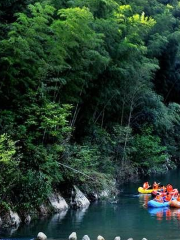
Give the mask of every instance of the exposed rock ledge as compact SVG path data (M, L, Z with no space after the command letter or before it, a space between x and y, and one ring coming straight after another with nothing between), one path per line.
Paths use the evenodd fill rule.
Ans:
M55 212L57 212L64 211L68 209L68 205L65 200L60 194L61 193L54 193L49 196L49 201Z
M73 208L87 208L90 204L90 202L82 192L75 186L73 186L72 194L71 203L70 203Z
M4 215L0 217L0 225L4 226L5 227L17 227L19 226L21 222L21 218L19 217L18 213L14 212L10 210L9 212L8 212Z
M28 224L31 222L31 218L39 212L41 216L42 215L47 215L53 212L60 213L67 212L67 211L69 207L66 201L59 192L54 192L56 193L52 193L48 198L48 201L40 206L39 209L34 209L34 212L28 213L27 212L22 215L19 216L18 213L11 211L11 210L7 212L2 216L0 212L0 226L5 227L9 227L18 228L21 222ZM72 196L70 200L70 206L77 209L87 209L90 204L90 202L86 197L79 189L78 187L74 186L73 187ZM22 221L21 219L22 216Z
M21 220L18 214L15 212L10 211L10 215L11 225L14 226L19 226L19 225L21 222Z

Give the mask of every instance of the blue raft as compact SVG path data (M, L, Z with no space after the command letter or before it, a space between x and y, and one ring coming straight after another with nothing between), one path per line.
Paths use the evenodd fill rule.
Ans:
M148 203L148 207L155 208L168 207L169 207L170 203L169 202L165 202L161 203L154 200L150 200Z

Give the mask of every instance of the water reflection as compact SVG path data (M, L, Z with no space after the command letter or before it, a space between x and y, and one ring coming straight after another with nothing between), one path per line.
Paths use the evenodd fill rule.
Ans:
M165 208L148 208L148 210L149 214L153 217L157 217L155 218L159 221L162 221L163 219L167 221L178 219L176 220L180 221L180 209L174 209L167 207L163 207Z
M86 207L75 210L77 211L72 210L71 213L73 215L71 215L73 223L74 222L80 224L83 220L84 217L88 210L89 206L86 206Z
M63 211L54 215L53 216L50 221L50 224L54 224L54 222L61 222L65 217L68 211L69 210L64 210L66 211Z
M145 207L147 207L148 201L150 201L152 197L151 198L151 194L139 194L139 201L140 205L141 205Z
M14 228L10 228L0 229L0 236L4 234L7 234L10 238L18 229L18 227L12 227Z
M162 217L165 216L170 217L171 215L169 212L170 209L167 207L163 208L148 208L148 212L149 212L151 216L156 217L158 221L160 221L164 218Z
M0 228L0 240L1 238L1 234L3 237L3 234L5 234L9 236L9 237L13 237L11 236L18 230L19 226L20 225L11 227L4 228Z

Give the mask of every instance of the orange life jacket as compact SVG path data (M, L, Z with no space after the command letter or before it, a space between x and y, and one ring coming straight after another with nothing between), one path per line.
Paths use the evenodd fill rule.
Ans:
M171 195L167 195L165 198L165 201L169 202L170 200L171 202L171 197L172 199Z
M176 200L180 202L180 196L179 194Z
M167 192L169 192L173 191L173 189L172 185L168 184L166 188L167 190Z

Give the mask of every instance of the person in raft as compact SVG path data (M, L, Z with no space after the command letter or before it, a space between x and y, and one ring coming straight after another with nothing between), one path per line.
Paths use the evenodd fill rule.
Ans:
M159 186L159 183L154 182L153 184L153 188L154 190L158 190Z
M180 202L180 195L179 193L176 200L179 202Z
M158 202L163 203L164 201L162 196L158 194L155 198L154 200Z
M161 191L164 193L166 193L166 187L164 186L162 186Z
M164 202L168 202L172 200L172 197L170 193L166 193L168 194L164 197Z
M143 189L146 190L150 188L151 187L148 182L145 182L143 185Z
M173 186L170 184L169 184L166 186L167 192L172 192L173 190Z

